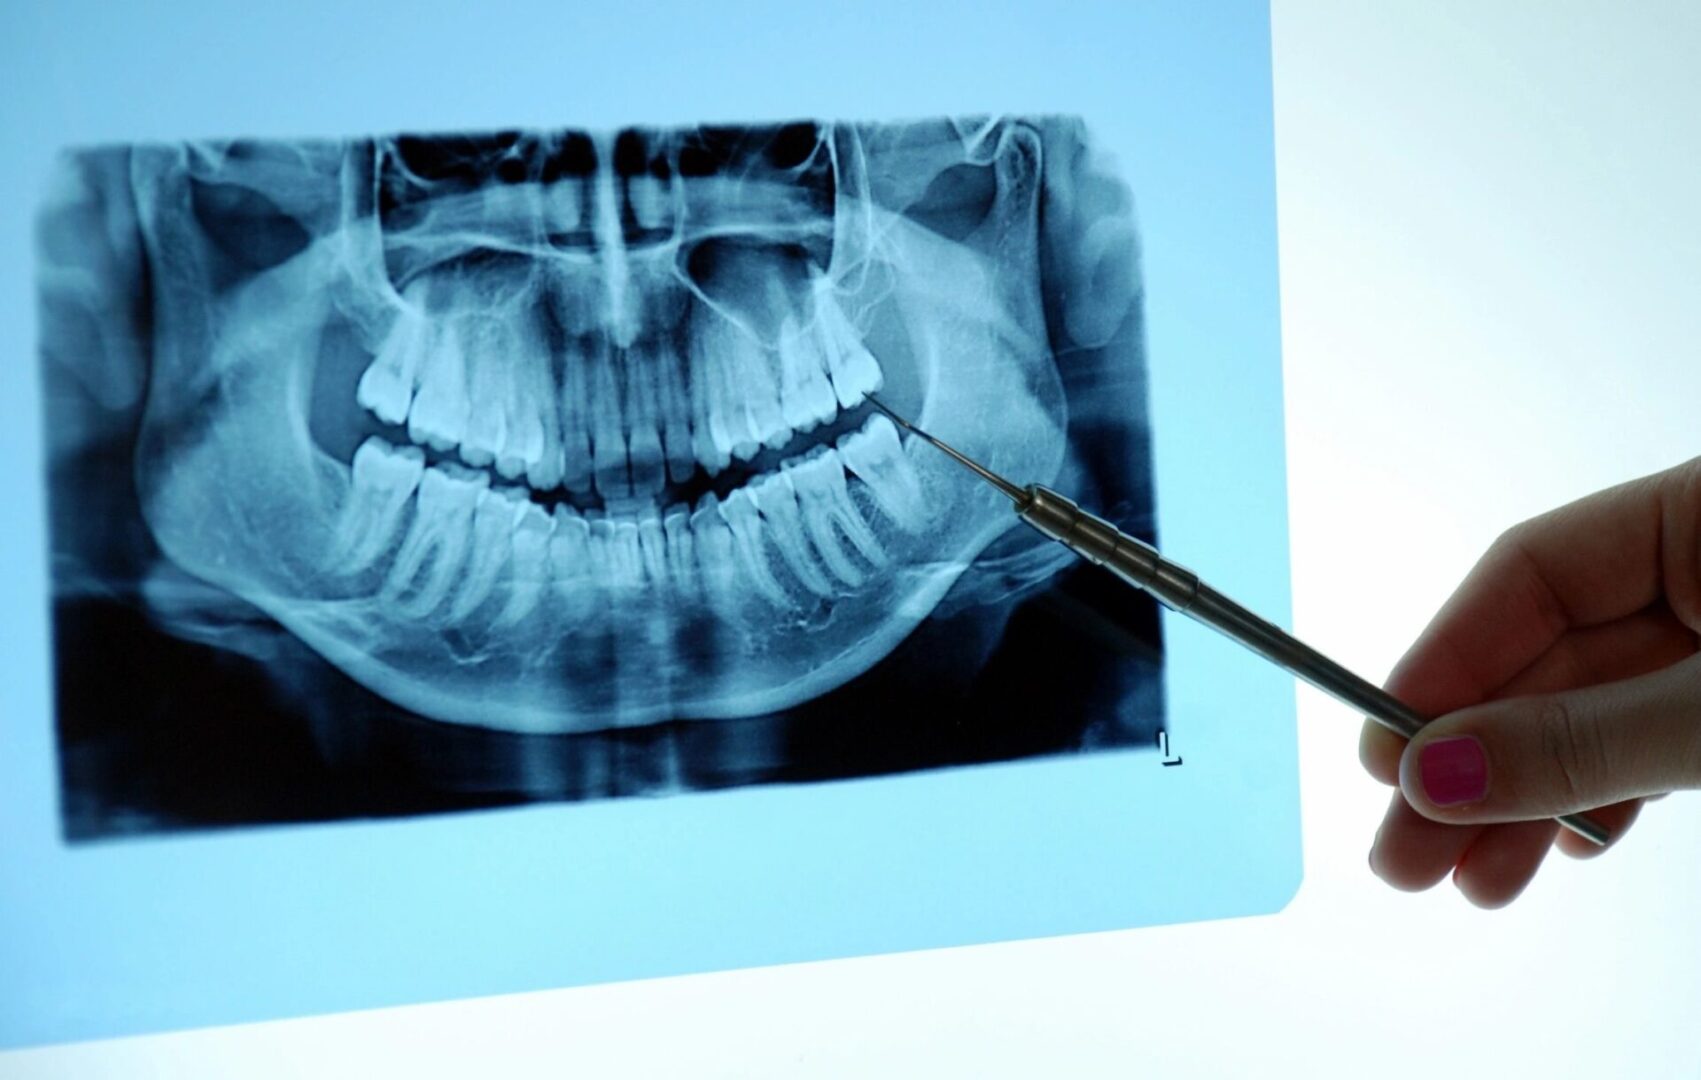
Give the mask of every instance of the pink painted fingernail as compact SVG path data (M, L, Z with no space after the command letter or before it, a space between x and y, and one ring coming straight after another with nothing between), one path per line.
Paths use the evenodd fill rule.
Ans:
M1433 805L1443 807L1478 802L1486 796L1488 783L1486 755L1479 741L1470 735L1438 739L1426 745L1420 753L1420 780L1426 796Z

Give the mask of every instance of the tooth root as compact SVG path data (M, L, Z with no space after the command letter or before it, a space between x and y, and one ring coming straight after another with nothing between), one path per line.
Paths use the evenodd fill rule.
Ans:
M660 493L665 483L664 454L656 417L657 367L656 359L650 350L629 352L625 359L627 418L627 446L632 492L639 497Z
M598 587L592 565L589 526L583 517L564 505L558 505L554 514L554 530L549 540L548 557L553 589L560 605L563 621L570 626L583 622L594 612L598 596Z
M893 424L883 415L876 414L859 430L842 437L836 446L846 467L866 484L876 504L899 528L912 533L919 532L927 523L927 509L913 464L904 452Z
M590 363L592 373L590 405L592 417L593 484L603 499L623 499L631 496L626 441L622 429L622 414L615 352L604 343L599 343L592 351Z
M464 435L461 440L460 455L467 464L483 468L495 462L506 441L506 411L512 372L512 355L503 349L502 330L492 319L476 314L457 320L452 331L460 343L460 351L465 360L469 405Z
M661 419L662 436L668 477L675 484L685 484L697 467L692 445L690 401L684 386L680 361L670 348L662 347L654 356L657 375L657 404Z
M409 412L408 427L410 439L440 451L450 450L464 440L468 416L468 405L465 360L458 334L440 330L431 336L430 346L422 364L419 389Z
M420 482L425 466L424 453L416 447L395 448L375 435L361 444L352 460L350 488L334 529L327 563L339 572L353 575L367 569L390 544L406 505Z
M582 348L575 345L568 348L563 359L561 426L562 468L562 484L568 491L583 492L588 490L592 467L591 443L590 378L590 359Z
M519 506L513 528L507 605L493 625L494 630L504 629L522 621L537 608L549 579L548 562L548 548L555 520L535 504L525 501Z
M417 491L415 520L380 594L406 615L422 619L442 605L467 555L474 506L489 480L484 474L449 466L426 469Z
M758 593L775 605L784 608L792 607L792 601L773 573L764 547L762 527L758 510L746 487L734 491L718 505L719 512L732 532L740 563Z
M448 623L461 624L488 598L510 554L516 515L523 497L512 491L498 492L485 490L479 492L472 520L470 549L460 584L450 604Z
M689 528L695 553L697 576L710 609L723 618L730 618L738 612L744 592L739 583L737 547L731 530L721 514L718 500L711 491L701 499L689 518Z
M640 515L635 526L643 570L646 581L656 588L667 590L671 585L671 575L667 555L666 541L662 521L652 506Z
M356 389L356 402L388 424L400 425L406 422L415 391L428 328L422 314L409 304L401 306L373 361L362 375Z
M688 516L682 507L676 506L669 511L662 521L669 576L673 588L682 598L691 599L698 595L698 579L693 537Z
M727 437L723 418L719 436L715 435L714 400L719 393L717 386L720 380L719 363L704 347L703 339L699 336L693 340L689 358L691 377L690 389L692 426L692 447L694 459L712 476L724 470L731 461L731 440Z
M766 525L763 535L779 550L788 568L805 588L819 596L832 596L837 590L810 552L796 495L791 482L783 474L767 476L746 489Z
M636 522L627 517L616 520L602 518L591 522L593 549L600 544L605 551L606 569L601 578L610 590L625 599L642 587L644 570Z
M800 327L788 316L782 323L778 345L781 374L781 410L784 421L793 429L806 431L833 418L838 409L835 393L827 377L818 342L812 334Z
M883 375L875 359L863 343L860 335L840 307L829 282L825 277L816 277L813 295L816 328L819 342L839 407L849 410L883 385Z
M871 567L885 566L887 557L884 549L850 498L840 454L832 448L822 448L804 458L782 464L782 476L790 480L797 495L805 527L823 561L832 573L846 584L856 588L868 576L844 548L840 540L841 534Z

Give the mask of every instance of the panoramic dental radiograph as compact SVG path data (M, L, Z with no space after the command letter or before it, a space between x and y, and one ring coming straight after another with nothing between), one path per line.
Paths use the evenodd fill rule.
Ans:
M1055 485L1145 539L1155 539L1139 265L1131 195L1078 119L994 117L887 123L802 123L101 146L64 153L37 220L62 803L68 837L395 814L858 777L1072 752L1155 747L1164 725L1159 622L1150 600L1113 589L1016 521L1006 500L875 411L869 394L1007 476ZM1034 664L1067 676L1067 693L1026 684Z

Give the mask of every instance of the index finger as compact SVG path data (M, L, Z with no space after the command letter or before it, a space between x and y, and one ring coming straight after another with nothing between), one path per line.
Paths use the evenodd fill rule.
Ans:
M1486 700L1546 652L1567 630L1610 622L1642 610L1664 595L1675 613L1692 627L1701 626L1701 577L1697 565L1701 501L1701 459L1601 491L1515 526L1492 545L1394 668L1386 684L1389 692L1429 718ZM1366 762L1390 756L1397 761L1401 739L1369 724L1360 751Z

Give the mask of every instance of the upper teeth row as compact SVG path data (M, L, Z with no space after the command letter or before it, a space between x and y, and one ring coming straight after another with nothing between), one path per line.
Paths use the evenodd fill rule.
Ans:
M680 484L700 466L713 475L735 458L746 461L765 446L774 448L855 406L883 384L880 368L839 306L825 278L814 278L806 311L783 318L774 341L764 341L730 318L703 309L688 320L688 357L680 358L668 340L640 341L621 349L599 334L571 339L556 368L539 322L481 310L428 315L412 292L357 386L357 402L386 423L406 426L411 441L442 451L457 450L464 461L540 489L596 490L605 500L653 495L669 480Z

